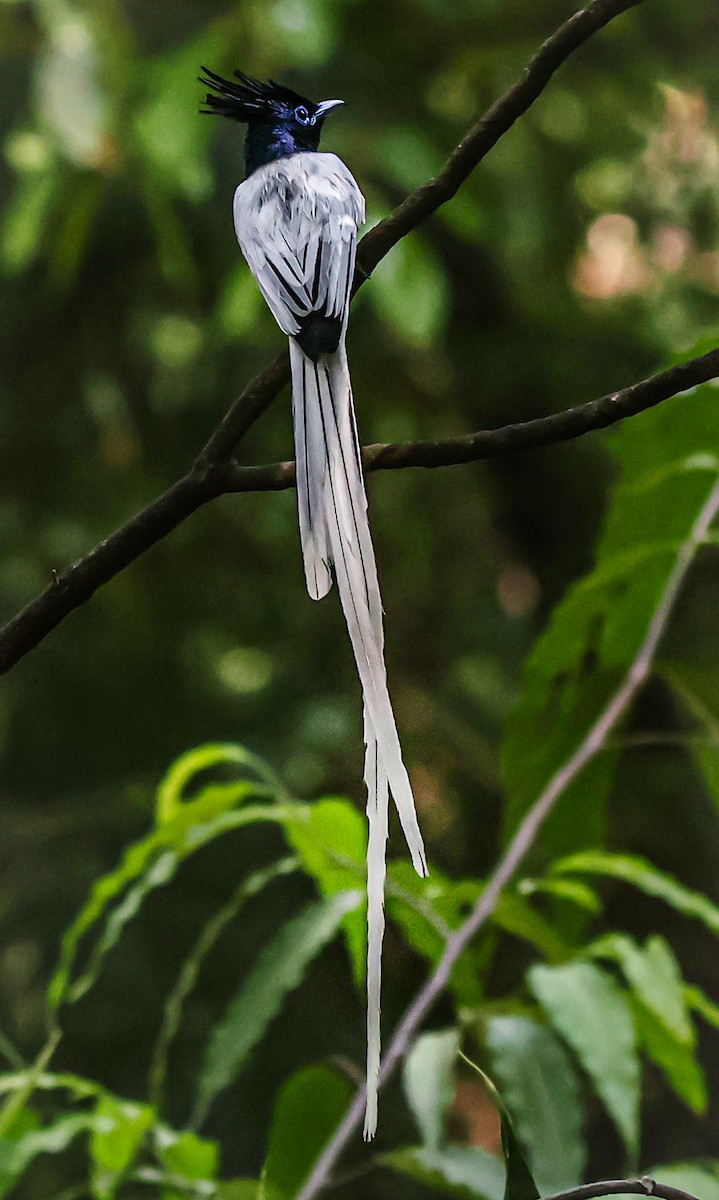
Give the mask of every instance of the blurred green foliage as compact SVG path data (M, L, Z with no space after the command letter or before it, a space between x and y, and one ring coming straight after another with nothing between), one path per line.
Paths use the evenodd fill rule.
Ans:
M3 680L1 696L2 820L0 1019L10 1096L27 1091L0 1161L1 1186L22 1197L125 1194L251 1196L279 1124L322 1094L327 1128L346 1102L346 1065L363 1061L362 912L347 899L362 882L361 708L337 599L313 606L304 593L293 494L231 496L206 507L71 617ZM243 0L0 0L0 446L0 614L9 618L59 570L110 532L181 473L235 395L282 344L235 245L229 204L242 170L241 131L198 116L200 64L280 78L313 96L342 94L348 106L328 123L324 144L345 158L364 189L373 221L437 169L475 116L505 89L573 5L525 0ZM717 6L646 0L579 51L450 204L388 256L353 307L349 350L364 441L441 437L548 413L624 385L714 342L719 281ZM716 390L709 386L638 417L617 433L469 467L372 476L369 490L387 621L390 683L434 869L424 885L400 857L390 872L383 1023L390 1029L479 889L506 836L563 756L577 744L635 652L672 563L717 472ZM719 1068L716 935L719 660L716 551L707 548L684 587L655 678L622 731L563 800L520 885L504 897L491 928L458 962L436 1028L461 1031L500 1086L541 1188L667 1162L666 1180L716 1199L712 1169L675 1165L719 1156L711 1081ZM493 1200L504 1187L482 1088L460 1069L447 1113L447 1063L426 1051L424 1104L437 1097L428 1140L413 1091L393 1081L381 1109L378 1172L344 1183L343 1196L424 1196L426 1187L468 1188ZM270 1034L257 1023L238 1079L229 1074L199 1134L186 1131L214 1030L228 1030L257 974L272 994ZM243 463L289 456L289 404L281 397L241 445ZM45 1039L47 985L64 1032L49 1075L23 1074ZM303 921L294 969L283 975L271 953ZM302 1156L275 1179L280 1194L309 1169ZM195 745L210 747L178 768L155 793L168 764ZM270 769L227 744L250 746Z

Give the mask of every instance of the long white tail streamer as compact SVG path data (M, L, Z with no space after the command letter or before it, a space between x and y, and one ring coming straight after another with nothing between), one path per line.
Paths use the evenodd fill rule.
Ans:
M316 363L307 358L294 340L290 338L290 352L300 528L307 584L310 595L317 599L325 595L331 585L330 563L334 565L339 594L352 645L364 699L365 773L369 833L367 860L368 928L367 973L367 1098L364 1133L366 1140L374 1136L377 1122L377 1094L380 1057L380 998L389 793L393 797L415 869L421 875L427 875L425 853L387 687L381 602L376 565L367 515L367 505L344 340L334 354L320 357Z

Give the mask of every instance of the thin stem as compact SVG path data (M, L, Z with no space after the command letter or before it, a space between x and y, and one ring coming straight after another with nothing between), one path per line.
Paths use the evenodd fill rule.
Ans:
M28 1065L7 1035L0 1031L0 1053L16 1071L22 1071L26 1070Z
M26 1077L21 1087L11 1093L0 1111L0 1143L4 1140L15 1119L27 1102L35 1089L36 1083L49 1064L62 1036L62 1032L58 1026L52 1026L48 1038L28 1072Z
M493 914L501 894L536 841L541 829L559 799L584 768L604 747L608 738L649 676L659 642L665 631L680 588L692 561L705 540L709 527L719 511L719 482L715 482L686 540L679 548L674 566L650 622L644 639L623 681L573 753L555 773L525 816L467 920L447 940L444 951L434 971L408 1008L393 1035L380 1072L380 1087L384 1084L405 1054L428 1012L447 986L452 969L465 948ZM360 1125L364 1111L365 1089L361 1087L354 1098L345 1116L318 1159L296 1200L312 1200L327 1186L335 1163Z

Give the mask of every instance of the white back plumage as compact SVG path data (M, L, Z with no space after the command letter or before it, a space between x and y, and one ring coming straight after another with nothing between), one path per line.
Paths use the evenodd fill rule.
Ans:
M411 789L403 761L386 679L381 599L367 515L367 506L345 346L345 335L354 266L357 229L364 219L364 200L354 178L337 155L302 151L257 168L236 191L234 203L235 227L240 247L279 326L289 335L300 529L308 592L319 600L331 588L330 564L334 565L339 595L353 648L364 700L365 772L369 829L367 865L368 918L367 1095L365 1138L374 1136L377 1118L377 1092L380 1057L380 993L388 797L392 794L416 871L425 876L427 867ZM341 319L341 333L337 350L312 361L294 340L309 313Z

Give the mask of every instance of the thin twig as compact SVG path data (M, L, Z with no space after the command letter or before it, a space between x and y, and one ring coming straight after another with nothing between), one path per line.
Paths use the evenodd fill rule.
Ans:
M687 538L678 551L674 566L648 627L646 635L623 681L575 751L555 773L525 816L467 920L447 940L444 951L434 971L408 1008L393 1035L380 1071L380 1087L384 1084L405 1054L427 1014L447 986L453 967L469 943L493 914L501 894L534 844L543 825L559 799L584 768L604 747L608 738L649 676L658 645L666 629L677 595L689 568L719 510L719 482L715 482ZM361 1124L365 1103L365 1087L359 1089L345 1116L318 1159L296 1200L312 1200L327 1186L335 1163Z
M247 386L210 437L185 476L77 562L62 572L53 571L50 585L0 630L0 674L6 672L49 634L70 613L202 505L228 491L273 490L294 486L294 464L279 464L269 467L237 467L230 459L238 443L288 379L286 350ZM367 233L359 244L355 291L392 247L453 196L483 158L539 96L559 66L598 30L642 0L593 0L560 27L542 46L517 82L486 113L465 136L437 177L416 190L388 217ZM546 419L554 423L544 435L539 421L443 442L368 447L368 470L469 461L514 449L559 440L611 423L598 412L596 427L588 423L584 405L563 425L560 414ZM610 412L616 396L593 402ZM703 379L719 375L719 362L714 371ZM697 377L683 386L703 381ZM566 432L574 421L575 432Z
M637 1194L647 1196L658 1197L662 1200L698 1200L693 1195L682 1190L660 1183L648 1176L644 1176L637 1180L625 1179L600 1181L586 1184L543 1198L543 1200L594 1200L594 1198L615 1195Z

